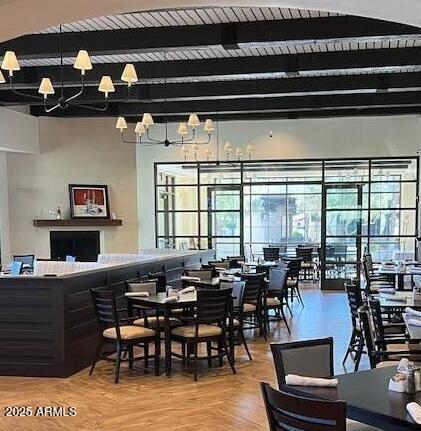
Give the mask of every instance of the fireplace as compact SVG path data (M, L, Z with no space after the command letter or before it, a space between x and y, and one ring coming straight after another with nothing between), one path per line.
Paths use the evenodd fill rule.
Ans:
M100 249L100 240L99 231L50 231L50 252L52 260L65 260L67 255L71 256L75 256L77 261L96 262Z

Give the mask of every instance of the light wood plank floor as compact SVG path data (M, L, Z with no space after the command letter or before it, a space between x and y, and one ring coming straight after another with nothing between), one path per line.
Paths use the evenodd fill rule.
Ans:
M261 339L250 337L249 344L254 360L249 362L241 346L237 348L237 375L232 374L227 364L222 368L216 367L209 370L204 362L197 382L193 382L193 374L183 370L175 358L173 377L155 377L152 369L145 371L141 363L131 371L123 364L119 384L114 386L112 363L99 362L93 376L88 376L87 369L67 379L0 377L1 410L0 431L93 430L116 431L137 430L160 431L227 431L242 430L259 431L268 429L259 387L259 381L267 381L276 384L269 345ZM273 323L270 341L278 342L327 336L333 336L335 340L335 373L352 371L353 364L350 359L344 368L341 363L350 333L350 322L345 294L337 292L323 293L309 283L302 288L305 308L294 302L294 317L291 322L292 335L290 337L284 325ZM9 405L32 406L73 406L77 408L77 417L44 417L16 418L4 417L4 407ZM362 368L368 367L364 357Z

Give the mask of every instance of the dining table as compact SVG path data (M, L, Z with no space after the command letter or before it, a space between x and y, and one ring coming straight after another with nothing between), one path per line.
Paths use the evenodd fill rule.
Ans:
M164 315L164 322L165 368L166 377L171 375L171 327L170 322L171 312L176 309L187 308L194 306L197 302L197 293L195 291L182 294L179 294L174 302L168 302L167 298L167 293L163 292L147 296L133 296L127 297L129 315L133 315L133 305L143 306L155 311L160 316Z
M382 275L387 275L395 277L397 290L402 291L404 290L405 281L405 277L411 276L412 277L416 275L421 275L421 271L419 267L414 266L412 261L405 264L402 268L397 265L380 265L377 270L377 274Z
M421 342L421 318L418 318L412 315L403 312L402 316L411 342ZM420 322L420 326L414 325L413 325L409 322L412 320L417 320Z
M413 394L394 392L388 389L389 380L397 371L397 367L393 366L340 375L336 376L338 380L338 387L287 386L286 387L289 392L301 396L333 401L340 400L345 401L347 405L347 418L387 431L421 430L421 426L414 421L406 409L406 405L410 402L421 403L421 391Z
M403 312L406 307L410 307L417 310L421 310L421 299L418 297L414 297L413 291L403 291L397 291L393 294L381 293L378 295L374 295L379 301L382 308L386 310L392 310L396 311Z

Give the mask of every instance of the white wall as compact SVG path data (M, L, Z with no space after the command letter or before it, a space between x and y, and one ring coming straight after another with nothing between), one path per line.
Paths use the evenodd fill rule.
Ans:
M123 226L118 228L105 228L102 233L103 244L101 252L137 252L137 235L138 227L136 193L136 165L135 148L122 145L114 127L115 120L110 118L100 119L89 118L85 119L68 119L40 118L40 154L7 154L8 175L11 253L34 253L39 257L49 258L49 228L34 228L32 219L41 218L48 218L48 210L55 210L59 204L66 219L70 217L68 185L72 183L87 184L107 184L109 188L110 208L123 222Z
M24 152L35 153L39 151L39 126L38 119L27 114L13 109L0 108L0 151Z
M225 141L229 141L234 147L239 146L244 150L249 142L257 149L253 159L333 158L391 156L413 156L421 149L421 118L418 114L412 116L362 117L313 119L258 121L237 121L221 122L219 126L219 137L221 150ZM140 223L139 242L141 247L151 247L155 244L154 219L154 198L153 179L154 161L183 161L183 156L180 147L165 148L161 147L144 147L138 150L139 209L139 219ZM215 142L211 146L214 157L216 153ZM198 159L204 160L203 149ZM273 137L269 137L270 131L274 132ZM224 156L221 151L220 159L224 160ZM172 127L173 137L176 130Z

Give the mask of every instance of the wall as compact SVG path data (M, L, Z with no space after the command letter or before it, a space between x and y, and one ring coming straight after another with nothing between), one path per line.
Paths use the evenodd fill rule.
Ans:
M56 210L59 204L62 209L64 219L70 216L68 184L72 183L89 184L108 184L111 211L123 220L123 226L119 228L107 228L102 231L103 246L101 252L137 252L136 160L134 147L121 145L114 127L115 119L66 119L40 118L40 154L7 154L9 194L10 235L10 248L12 253L35 253L38 257L49 258L49 229L33 227L33 218L49 218L49 210Z
M409 116L365 117L263 121L221 122L219 126L219 138L221 150L225 141L229 141L235 149L238 145L244 150L249 142L257 149L253 159L326 158L366 157L375 156L413 156L421 149L421 117L417 115ZM184 159L180 147L165 148L160 146L138 148L138 170L139 194L143 202L154 202L154 191L150 183L154 173L153 162L158 161L180 161ZM139 208L140 227L139 236L140 247L152 247L155 240L155 231L150 227L154 225L154 210L152 206L141 204ZM216 153L215 138L211 146L214 160ZM203 149L198 160L204 160ZM223 160L225 156L221 154L219 159ZM176 128L172 127L172 137ZM273 137L269 138L272 130Z

